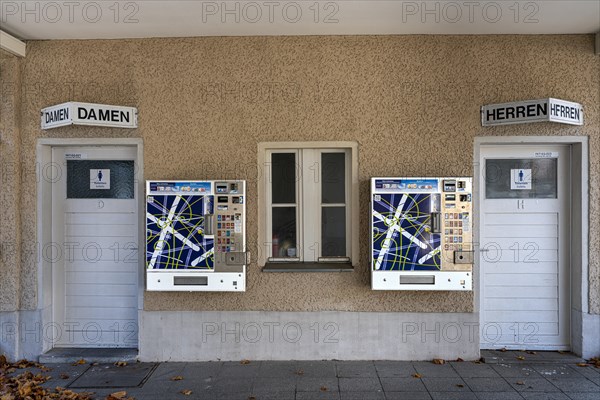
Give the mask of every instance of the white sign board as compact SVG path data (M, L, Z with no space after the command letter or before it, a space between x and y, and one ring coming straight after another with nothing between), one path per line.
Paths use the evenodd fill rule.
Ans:
M90 189L110 189L110 169L90 169Z
M78 160L87 159L87 153L65 153L65 159L70 160Z
M534 155L535 158L558 158L558 152L535 152Z
M511 169L511 190L530 190L532 187L532 169Z
M70 102L41 109L41 129L48 129L70 125L99 126L109 127L132 128L137 128L137 109L134 107L128 107L88 103Z
M583 125L583 108L581 104L552 98L546 99L530 100L508 103L486 105L481 108L481 112L482 126L488 126L505 125L522 123L545 122L554 122L573 125Z

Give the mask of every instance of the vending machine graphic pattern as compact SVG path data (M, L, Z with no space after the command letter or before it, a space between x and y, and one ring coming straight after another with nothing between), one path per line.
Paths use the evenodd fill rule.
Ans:
M400 270L405 271L428 270L440 270L440 258L441 242L439 234L432 233L431 224L431 194L401 193L397 194L375 194L373 200L373 265L376 270Z
M205 215L213 213L213 196L171 195L160 196L152 195L147 197L147 269L201 269L212 270L214 266L214 238L205 236Z

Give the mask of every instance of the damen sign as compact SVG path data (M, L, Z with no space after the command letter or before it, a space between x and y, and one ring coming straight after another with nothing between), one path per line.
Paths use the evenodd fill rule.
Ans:
M547 99L531 100L517 102L487 105L483 106L481 110L482 126L489 126L539 122L555 122L573 125L583 125L583 108L581 104L552 98Z
M126 128L137 128L137 109L133 107L128 107L87 103L69 102L41 109L41 129L47 129L70 125L100 126Z

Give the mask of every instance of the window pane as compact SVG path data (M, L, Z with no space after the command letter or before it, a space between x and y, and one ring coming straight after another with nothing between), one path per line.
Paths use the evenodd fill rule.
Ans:
M322 207L322 256L327 257L346 256L346 207Z
M134 160L67 160L67 198L95 198L118 199L134 199Z
M557 198L557 158L538 158L536 159L486 159L486 198L491 199L516 198Z
M321 157L322 171L322 181L321 185L322 193L322 203L341 203L345 204L345 153L322 153Z
M272 248L273 252L272 257L278 258L285 257L298 257L298 254L296 238L296 207L272 207Z
M277 204L286 203L296 203L296 170L295 153L273 153L271 157L272 193L272 202Z

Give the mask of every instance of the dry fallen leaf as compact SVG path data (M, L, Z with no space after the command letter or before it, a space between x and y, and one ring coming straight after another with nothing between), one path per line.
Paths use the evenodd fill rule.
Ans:
M502 352L505 352L509 351L505 348L503 348L498 351Z
M0 400L91 400L93 393L78 393L58 386L54 389L40 386L52 378L50 376L39 373L35 374L29 370L15 376L7 376L18 369L34 367L46 372L51 369L41 364L25 360L21 360L12 364L4 356L0 360Z
M249 395L248 400L256 400L256 397L254 396L250 396Z
M328 389L328 388L324 386L321 386L320 390L324 392L329 390Z
M463 362L464 360L463 359L459 357L459 358L456 359L456 362Z
M445 363L445 360L441 359L433 359L433 363L439 365L441 365Z
M583 362L579 363L577 363L577 366L582 367L587 367L588 365L587 363Z
M244 359L240 361L240 364L245 365L250 364L250 360Z
M86 364L86 361L83 359L81 359L72 364L74 366Z
M192 394L193 393L192 390L187 389L185 390L181 390L180 393L186 396L188 396Z
M65 373L61 373L60 376L61 379L69 379L70 377L69 375Z
M109 400L118 399L116 400L125 399L127 396L127 392L125 391L118 391L120 392L116 392L112 393L109 395L107 400Z
M525 360L525 357L523 356L517 356L516 358L519 360Z
M18 363L13 364L13 367L15 367L19 369L22 369L30 367L34 367L38 366L38 364L27 360L25 359L23 359L17 362Z
M128 365L128 363L124 361L117 361L119 362L115 362L114 365L118 367L123 367Z
M464 388L464 385L462 384L456 384L456 387L463 388Z
M417 378L421 378L422 376L421 374L417 373L413 374L412 373L412 377Z
M534 351L528 351L526 353L531 355L535 355L538 353Z
M519 385L524 385L524 382L522 381L517 381L516 384Z
M304 375L304 371L302 369L298 369L295 373L297 374L295 375Z
M175 376L170 379L173 381L180 381L184 379L182 376Z

